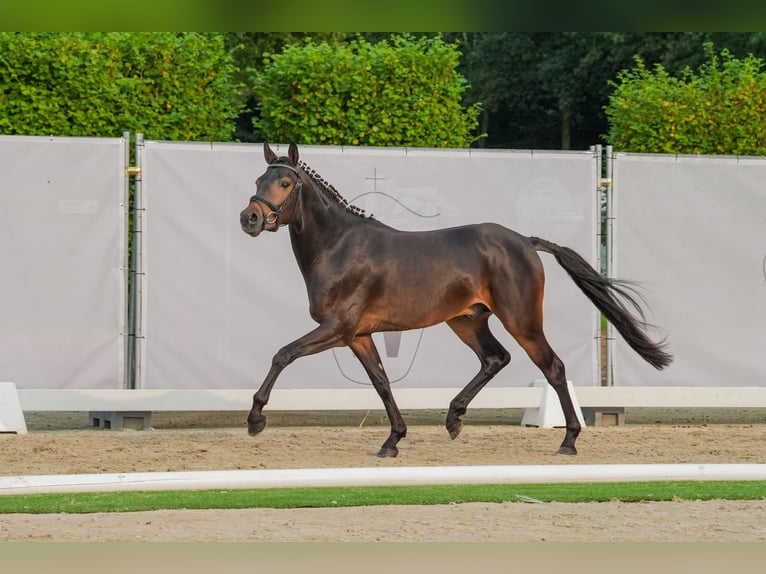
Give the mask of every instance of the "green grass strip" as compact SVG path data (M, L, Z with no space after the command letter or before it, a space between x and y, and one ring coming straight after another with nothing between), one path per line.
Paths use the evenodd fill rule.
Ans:
M72 513L121 512L166 509L216 509L334 507L403 504L427 505L472 502L594 502L616 500L628 502L644 501L693 500L727 499L732 500L753 500L766 498L766 481L673 481L667 482L590 483L560 484L404 486L400 487L300 488L234 490L162 491L19 495L0 496L0 513Z

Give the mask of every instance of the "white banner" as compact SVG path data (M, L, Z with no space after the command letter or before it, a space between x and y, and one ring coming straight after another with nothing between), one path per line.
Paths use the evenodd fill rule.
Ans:
M125 154L127 142L120 139L63 138L12 136L0 136L0 270L0 380L13 381L19 389L43 388L118 389L124 386L125 255Z
M255 191L254 180L266 170L261 145L147 142L143 150L144 239L143 340L140 387L147 389L203 388L258 388L278 349L316 327L310 318L304 283L293 257L287 228L252 239L241 231L237 217ZM597 218L596 192L597 162L593 153L414 150L301 146L300 157L350 201L389 225L406 230L431 229L484 221L496 221L525 234L537 235L573 248L595 263ZM374 336L393 385L420 388L447 387L462 388L479 370L479 361L444 324L428 329ZM567 365L569 379L579 385L596 385L596 315L592 305L549 255L543 255L547 276L545 306L546 332L551 344ZM283 372L277 388L349 388L371 384L350 351L344 348L297 360ZM491 384L506 386L525 386L542 375L496 320L492 331L511 352L514 360Z
M662 328L676 361L667 369L659 373L639 359L620 338L616 340L615 385L765 386L764 352L766 345L766 158L749 158L618 154L614 160L615 232L615 268L617 277L637 280L643 284L651 310L651 321Z

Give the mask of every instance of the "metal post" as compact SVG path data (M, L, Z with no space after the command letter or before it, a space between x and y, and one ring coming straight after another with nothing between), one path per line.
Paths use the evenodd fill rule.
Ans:
M125 131L121 136L125 142L123 164L125 170L124 177L123 206L124 228L124 247L122 267L122 278L124 291L129 294L125 297L123 336L124 334L125 355L123 388L130 388L132 358L133 354L133 346L131 321L130 286L130 257L129 253L130 237L130 185L131 177L127 169L130 164L130 132Z
M135 166L127 168L127 173L133 178L134 190L132 205L132 215L129 305L128 318L129 324L128 333L127 388L136 390L140 377L140 364L141 352L140 339L142 339L141 306L143 268L142 263L142 221L143 217L142 184L142 154L144 142L142 133L137 133L135 145Z
M604 243L603 230L603 213L602 209L604 192L603 183L603 150L601 145L599 144L590 147L596 161L596 212L595 216L596 226L596 269L603 274L604 265L603 260L604 251L603 247ZM601 314L596 314L594 329L596 344L596 375L599 385L603 384L601 373L602 366L605 359L602 353L601 342L602 337L601 318Z
M609 144L606 148L606 170L609 184L606 190L606 277L611 280L615 279L614 258L613 232L614 220L614 191L613 168L613 148ZM614 361L613 354L614 328L611 323L607 322L606 329L606 386L614 386Z

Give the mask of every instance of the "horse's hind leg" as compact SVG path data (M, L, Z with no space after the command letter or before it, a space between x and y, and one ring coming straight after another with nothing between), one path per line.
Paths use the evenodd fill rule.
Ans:
M564 364L551 348L542 331L540 330L532 336L526 337L512 333L531 359L540 369L549 383L557 393L565 419L566 429L565 437L558 451L561 454L573 455L577 454L575 443L581 429L568 388Z
M350 347L365 369L375 389L382 400L391 425L391 432L378 453L378 457L396 457L398 453L397 442L406 436L406 425L396 404L391 390L389 380L385 372L378 352L370 335L356 337L351 344Z
M492 287L494 298L492 310L506 329L516 340L543 374L558 396L565 419L566 429L565 437L558 452L562 454L576 454L575 442L581 430L581 426L573 405L568 388L564 364L551 348L543 332L544 271L541 260L532 251L524 254L519 253L507 262L506 266L498 269L499 273ZM509 290L509 286L514 286L513 292Z
M446 420L446 427L451 438L455 439L461 432L463 424L461 418L465 413L468 405L480 390L504 367L510 362L510 354L495 338L489 330L488 321L491 313L487 313L477 318L473 318L466 316L457 317L447 321L448 326L457 334L459 338L475 352L481 362L481 368L479 372L457 396L451 401Z

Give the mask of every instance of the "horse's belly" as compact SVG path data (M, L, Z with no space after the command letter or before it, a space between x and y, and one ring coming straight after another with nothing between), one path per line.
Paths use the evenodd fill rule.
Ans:
M488 308L482 299L474 297L470 299L450 302L444 301L440 303L424 305L422 301L413 300L405 304L390 304L383 307L373 307L364 314L359 324L358 333L367 333L385 331L401 331L424 328L438 324L458 316L476 317L485 312Z

